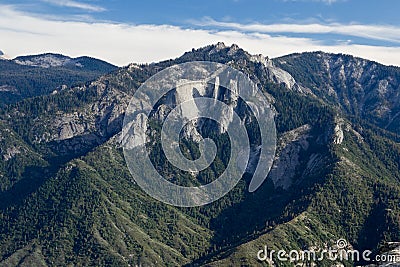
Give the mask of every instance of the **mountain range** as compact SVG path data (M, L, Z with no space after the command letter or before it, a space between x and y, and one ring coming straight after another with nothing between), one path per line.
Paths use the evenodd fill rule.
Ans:
M47 54L0 61L0 84L17 89L5 91L0 116L0 266L267 266L272 262L258 260L257 253L267 247L274 250L322 250L336 245L337 240L346 240L348 249L371 250L374 256L396 250L400 236L400 69L347 55L318 52L295 54L273 59L260 55L252 55L235 45L229 46L219 43L190 51L175 59L149 64L133 64L120 68L86 57L73 59L60 55ZM247 172L234 189L221 199L202 207L180 208L167 205L148 196L134 181L126 166L120 140L124 115L130 99L143 82L161 70L173 65L193 61L210 61L226 64L247 74L272 103L276 113L277 149L272 169L263 185L253 193L247 191L252 174ZM225 169L228 159L221 149L210 168L197 177L171 168L162 153L157 134L152 134L154 145L150 148L153 163L185 186L214 180ZM314 263L318 266L397 266L391 263L325 259ZM185 140L180 144L193 160L198 150L194 140ZM226 143L226 136L210 133L211 137L220 145ZM275 254L273 266L294 266L293 262L278 260ZM31 85L29 81L41 80L45 74L49 81L37 87ZM213 125L195 129L200 135L216 129ZM229 94L219 95L220 100L229 102ZM152 132L156 132L160 125L154 123ZM239 105L234 108L239 111L244 108ZM310 262L303 262L304 266L312 266Z
M21 56L11 60L0 58L0 69L1 73L0 80L0 105L4 105L14 103L27 98L44 95L77 85L86 81L92 80L97 78L116 69L117 67L104 61L89 57L85 57L72 58L58 54L46 54L27 56Z

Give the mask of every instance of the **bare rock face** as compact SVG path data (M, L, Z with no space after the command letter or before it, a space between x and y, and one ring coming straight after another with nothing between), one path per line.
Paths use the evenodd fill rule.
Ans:
M344 139L344 135L342 127L343 127L343 121L344 120L340 119L335 122L335 126L333 132L333 143L337 145L342 144L342 143Z
M122 133L118 135L118 139L120 144L121 144L126 148L131 149L139 146L142 144L146 143L145 133L147 128L147 120L146 120L144 115L142 114L138 114L136 120L133 122L129 122L126 126L128 127L123 128Z
M334 124L331 131L329 133L331 136L327 138L333 141L331 142L336 145L340 145L342 144L344 140L345 132L348 132L356 137L358 143L363 143L364 139L361 134L354 129L353 128L350 122L346 121L342 118L340 117L336 117L338 118L335 118Z
M224 110L224 114L219 119L219 131L221 134L226 132L230 124L233 120L234 112L244 112L238 105L237 84L233 83L232 82L230 90L222 89L219 84L218 76L213 84L203 82L186 84L184 83L175 85L178 89L174 90L172 94L167 95L166 102L157 107L156 119L163 121L166 118L171 108L187 101L192 101L193 105L189 108L180 106L178 112L182 118L186 116L200 117L201 112L195 100L196 98L203 97L221 100L219 101L229 100L230 109ZM201 139L201 136L197 129L203 125L203 119L200 119L189 121L183 130L183 136L190 139L197 141Z
M19 147L17 147L13 146L15 147L10 147L6 149L5 153L3 154L3 158L6 162L7 161L11 159L18 154L22 153L21 152L21 148Z
M251 60L254 62L258 62L263 64L269 71L269 78L273 81L279 84L284 84L287 88L292 89L296 82L292 76L287 72L275 66L272 61L260 54L259 55L255 55L251 56Z
M57 112L51 116L43 115L35 119L35 125L32 130L31 134L34 143L55 145L57 150L67 154L69 150L78 151L83 150L87 147L98 145L121 131L125 110L133 94L132 83L136 74L144 70L145 66L133 64L121 70L114 76L104 76L86 86L62 90L56 94L63 94L71 90L76 91L83 90L97 92L94 100L79 108L68 112ZM237 85L233 82L230 87L233 91L221 89L217 78L214 85L209 84L183 85L177 84L178 90L166 98L166 102L157 107L156 115L158 119L165 119L172 105L200 97L212 98L227 102L232 108L220 118L218 127L221 134L226 132L233 119L234 112L241 114L245 113L243 106L239 105L239 100L237 92ZM221 57L227 57L232 60L226 63L238 61L247 64L260 63L259 66L269 79L273 82L285 85L288 89L306 92L307 90L299 85L289 73L275 66L271 60L261 55L252 56L235 45L228 47L222 43L202 49L207 51L200 51L198 55L211 54L221 54ZM195 141L202 139L198 130L204 122L200 119L191 121L184 127L184 136ZM63 59L49 55L31 59L31 61L35 59L35 63L63 64ZM198 113L198 108L195 104L190 110L182 110L181 113ZM297 148L287 148L292 151L287 154L296 154ZM143 77L155 71L148 66L147 73ZM261 107L253 107L257 110Z
M89 85L81 88L75 88L70 90L96 90L97 100L87 104L72 112L63 112L59 111L51 117L44 115L35 119L35 125L31 131L33 143L45 144L49 144L60 153L64 154L70 151L78 152L94 145L98 145L120 131L122 127L124 113L130 99L130 97L125 93L107 85L106 81L101 80L93 82Z
M85 118L83 114L75 112L75 113L70 114L66 114L59 118L60 119L56 122L56 126L59 130L58 134L54 135L54 140L58 140L57 141L69 139L74 137L74 136L83 134L94 128L94 124L90 125L90 121L86 122L85 123Z
M288 132L284 134L280 140L279 139L278 151L269 175L269 178L271 178L275 186L287 190L293 183L293 179L296 174L296 170L300 163L300 152L303 150L307 150L309 145L308 141L309 133L311 129L310 125L305 125L298 128ZM310 164L310 169L312 166L312 161Z
M302 86L298 84L292 76L286 71L276 66L275 65L272 60L271 61L268 57L264 57L264 56L260 54L258 55L252 55L250 58L251 61L261 63L265 68L268 75L268 79L278 84L283 84L286 88L303 93L312 94L311 90Z

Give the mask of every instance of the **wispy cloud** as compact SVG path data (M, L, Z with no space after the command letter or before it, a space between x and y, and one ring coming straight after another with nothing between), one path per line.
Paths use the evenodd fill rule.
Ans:
M72 0L42 0L42 2L44 2L59 6L64 7L76 8L88 11L95 12L101 12L106 10L106 9L100 6L90 4L82 2L80 2Z
M246 32L273 33L292 33L315 34L337 34L356 37L400 43L400 27L384 25L373 25L351 24L341 24L337 23L323 24L314 23L308 24L260 24L256 23L250 24L242 24L230 22L217 21L207 17L200 21L192 21L193 24L199 26L210 26L225 29L231 29Z
M221 30L191 29L168 25L133 25L117 23L101 22L75 21L58 20L54 18L44 18L28 13L24 13L11 6L0 5L0 36L4 36L0 43L0 49L11 58L18 55L48 52L55 52L73 56L87 55L103 59L120 66L133 62L154 62L179 56L190 49L203 46L222 41L228 44L236 44L253 54L263 54L270 57L276 57L295 52L316 51L320 50L326 52L351 54L380 62L385 64L400 65L400 47L384 47L349 44L345 42L332 45L325 45L320 41L309 38L298 38L283 36L272 36L264 32L253 31L249 32L230 28Z
M327 4L330 4L328 5L338 2L344 2L348 0L282 0L285 2L319 2Z
M320 0L320 1L330 4L337 2L339 1L337 0Z

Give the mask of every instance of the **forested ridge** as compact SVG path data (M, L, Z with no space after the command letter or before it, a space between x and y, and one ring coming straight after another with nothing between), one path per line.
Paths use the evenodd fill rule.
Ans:
M257 252L266 245L272 249L300 249L332 245L340 238L345 238L354 248L377 250L386 242L400 240L400 137L396 128L400 123L395 118L389 127L384 127L384 122L397 112L396 106L388 105L394 110L380 119L353 112L344 103L339 90L343 88L328 75L322 77L323 65L309 53L273 60L273 64L287 70L301 86L309 88L312 93L304 93L271 80L268 66L253 60L248 53L237 47L221 47L212 45L188 52L178 59L145 65L130 65L103 76L91 82L81 78L81 85L52 94L26 99L2 108L0 126L1 160L0 171L0 266L213 266L250 266L267 264L257 260ZM290 178L289 187L277 186L279 174L273 173L255 193L247 192L252 175L247 172L234 189L221 199L205 206L192 208L176 208L153 199L136 185L126 166L119 138L122 123L121 118L126 99L149 77L165 67L194 60L205 60L226 63L246 73L272 101L276 114L275 120L278 136L277 158L275 168ZM220 149L212 165L195 178L170 166L163 155L161 145L150 146L152 162L177 183L187 185L209 183L224 170L229 159L229 151ZM183 139L180 145L188 158L195 159L198 155L198 146L194 141ZM218 146L229 147L227 136L213 134L211 124L201 132L214 139ZM384 80L390 77L400 77L400 71L394 67L380 66L378 70ZM154 120L149 127L154 142L159 141L160 124ZM258 138L254 125L248 125L248 130L253 141ZM71 129L72 136L62 140L61 129ZM327 82L337 94L329 96L324 90ZM323 260L317 266L331 266L332 262ZM345 56L346 66L357 59ZM391 87L398 92L399 86L393 80ZM353 262L343 261L344 266L354 266ZM283 262L278 266L293 266L288 262ZM372 93L374 85L368 85ZM356 97L354 103L362 103Z

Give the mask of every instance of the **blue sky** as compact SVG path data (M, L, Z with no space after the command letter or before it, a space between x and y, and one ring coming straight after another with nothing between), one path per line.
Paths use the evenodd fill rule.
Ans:
M396 0L226 0L201 1L153 0L142 1L100 0L39 0L35 1L0 0L0 33L2 37L0 41L0 49L9 57L33 53L56 52L73 56L88 55L104 59L118 65L123 65L133 62L152 62L178 56L194 47L198 47L219 41L229 44L235 43L252 53L261 53L267 56L274 57L296 52L321 50L329 52L340 52L368 58L385 64L400 65L400 1Z

